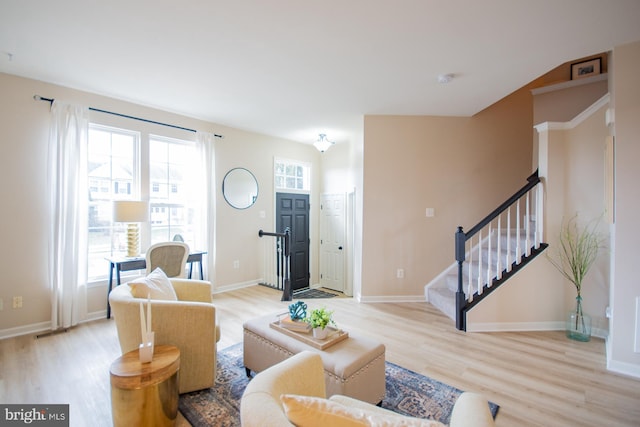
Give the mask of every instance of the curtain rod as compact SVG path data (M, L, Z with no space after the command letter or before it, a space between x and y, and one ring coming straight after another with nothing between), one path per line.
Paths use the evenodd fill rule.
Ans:
M195 133L197 132L196 130L166 123L151 120L138 117L109 111L95 108L89 106L89 110L92 111L108 114L120 117L141 121L143 122L155 124L173 128ZM46 98L39 95L34 95L34 100L41 101L45 101L51 104L54 102L54 98ZM224 135L214 134L215 137L223 139Z

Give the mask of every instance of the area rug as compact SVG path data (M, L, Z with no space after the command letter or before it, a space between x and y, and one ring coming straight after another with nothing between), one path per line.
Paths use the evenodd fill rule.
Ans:
M248 382L243 364L243 343L239 343L218 352L217 375L214 388L180 395L179 409L185 418L195 427L207 426L228 427L240 426L239 408L241 396ZM381 407L406 415L423 418L430 418L448 424L453 405L462 391L386 361L386 395ZM495 419L499 406L490 402L489 407Z
M305 299L326 298L332 298L337 296L336 294L329 292L324 291L320 289L315 288L312 288L299 291L294 291L293 296L294 299Z

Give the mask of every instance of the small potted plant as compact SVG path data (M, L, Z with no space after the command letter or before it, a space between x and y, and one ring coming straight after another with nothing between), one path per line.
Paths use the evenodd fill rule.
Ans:
M559 238L559 246L555 258L547 257L559 272L575 286L577 294L575 311L570 312L568 317L566 334L568 338L579 341L589 341L591 332L591 319L587 314L583 313L581 292L583 280L596 259L599 251L603 246L603 237L597 230L598 222L580 228L577 224L577 214L565 224L563 224Z
M337 326L332 318L333 312L334 311L330 311L323 307L317 309L313 309L305 320L310 325L313 330L313 334L314 338L321 339L325 339L329 331L325 328L330 324Z

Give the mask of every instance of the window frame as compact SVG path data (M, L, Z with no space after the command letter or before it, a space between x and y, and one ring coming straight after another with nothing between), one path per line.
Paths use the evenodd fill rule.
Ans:
M92 207L106 203L112 206L113 200L135 200L140 198L140 179L141 175L140 158L142 135L140 131L92 122L89 122L89 136L87 150L87 166L92 162L89 153L91 149L91 135L92 131L106 132L110 134L110 143L113 143L113 135L123 135L133 138L133 144L131 156L131 177L130 192L128 197L123 197L115 190L121 180L117 180L111 175L109 179L109 183L105 185L105 180L95 179L97 183L96 190L97 199L93 200L94 196L91 191L92 185L90 172L87 168L89 186L88 191L88 219L87 238L91 243L90 234L92 229L102 229L109 237L109 246L108 251L90 250L96 246L90 244L87 249L87 274L92 273L91 263L98 263L96 258L115 257L114 242L116 234L124 236L126 232L126 225L114 223L110 215L105 215L108 221L102 220L107 224L100 226L91 224L91 219L95 212L98 217L100 209L99 207L92 211ZM105 267L105 275L88 275L88 283L100 282L108 278L108 272ZM110 147L109 156L109 171L113 175L113 147Z
M151 201L153 197L151 182L151 140L156 140L181 143L192 145L196 151L194 157L194 165L197 160L198 143L193 132L188 133L194 137L185 137L184 131L178 131L145 123L132 123L111 117L98 116L90 118L89 128L114 133L134 134L137 138L133 158L133 167L134 171L132 175L131 194L126 198L120 197L114 192L113 183L107 191L112 200L149 200L151 215ZM89 260L93 265L87 282L89 287L100 286L109 282L109 263L105 260L103 273L97 274L98 258L115 258L123 257L127 254L114 247L114 233L126 234L126 224L115 223L109 217L109 235L111 242L108 252L102 252L96 259L96 256ZM147 248L152 242L152 225L150 220L149 222L140 224L140 248ZM144 273L140 271L130 271L121 273L123 281ZM191 207L201 216L203 207L196 201ZM201 225L201 223L189 225L195 234ZM163 206L165 210L169 207L169 212L174 211L175 204ZM179 206L189 210L189 203L185 202ZM99 181L97 187L98 193L102 190ZM168 189L170 194L176 194L171 192L171 185ZM89 189L91 186L92 182L88 181ZM185 218L193 219L185 214Z
M275 192L298 193L311 193L311 173L312 163L279 157L274 157L273 174L273 179ZM278 176L283 176L286 184L287 178L288 177L295 179L301 178L303 180L303 184L302 188L291 188L293 187L279 185L278 180ZM286 175L287 167L291 167L302 168L302 177L298 177L297 175ZM278 168L280 164L284 165L285 174L278 174Z

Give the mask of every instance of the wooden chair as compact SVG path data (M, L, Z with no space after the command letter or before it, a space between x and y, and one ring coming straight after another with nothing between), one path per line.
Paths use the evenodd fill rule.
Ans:
M168 277L173 277L186 278L186 265L190 250L188 245L182 242L162 242L153 245L146 251L146 269L147 275L157 268L161 268Z

